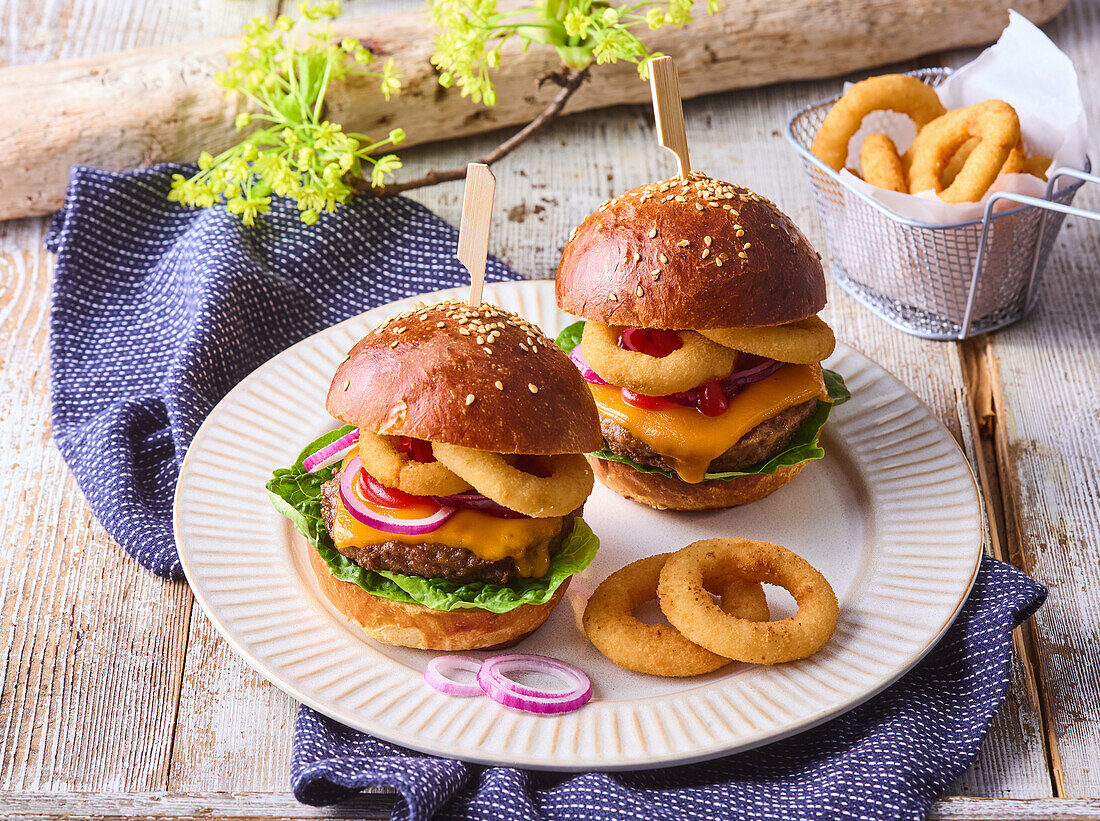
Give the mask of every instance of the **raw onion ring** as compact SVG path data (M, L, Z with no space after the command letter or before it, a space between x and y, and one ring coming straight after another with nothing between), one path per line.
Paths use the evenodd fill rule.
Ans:
M995 180L1020 138L1019 120L1015 110L1006 102L993 99L951 111L931 122L918 135L914 143L909 171L909 189L912 194L931 189L945 202L978 202ZM949 186L945 188L941 178L950 159L972 136L980 139Z
M476 676L482 665L482 660L471 656L450 654L435 657L427 663L423 677L428 685L442 693L459 697L473 697L483 695L483 690L476 682ZM475 683L463 683L448 675L453 670L459 670L475 675Z
M860 166L864 180L875 187L902 193L908 193L908 185L900 156L893 141L884 133L874 133L867 136L863 141L860 152Z
M589 639L600 652L620 667L642 673L665 676L692 676L711 672L729 663L730 659L714 653L690 641L674 628L660 624L646 624L632 614L644 602L655 600L660 573L671 553L656 555L634 562L613 573L599 585L588 601L582 619L583 628ZM753 621L768 622L769 612L762 586L731 574L721 577L708 588L720 597L722 611Z
M721 538L697 541L671 556L661 571L658 592L661 608L668 620L688 639L717 654L741 661L765 664L775 664L809 657L830 639L837 625L838 605L835 593L823 575L802 558L786 548L766 542L737 538ZM708 579L733 571L750 580L783 586L798 602L798 611L793 617L771 622L745 620L724 612L705 593Z
M594 484L593 472L582 454L558 454L547 456L552 472L550 476L543 478L524 472L510 465L503 455L444 443L432 443L436 458L480 493L503 506L535 518L547 518L563 516L581 507L591 492Z
M830 109L816 135L811 148L812 153L835 170L840 171L847 159L849 142L858 130L865 116L875 110L890 110L909 115L919 130L946 111L935 90L915 77L898 74L888 74L869 78L853 85Z
M577 710L589 701L592 695L591 681L585 673L574 666L553 658L529 654L505 654L487 659L477 672L478 685L488 697L504 706L538 714L558 714ZM570 689L563 691L542 690L526 686L505 676L504 672L534 672L552 676L567 685Z
M652 396L660 396L689 390L710 380L724 378L732 371L737 359L736 353L714 343L692 331L680 331L682 347L663 357L656 357L622 348L617 345L621 327L590 320L585 323L581 344L583 354L589 365L601 378L614 385Z
M805 319L784 325L749 328L709 329L698 332L714 342L732 349L788 363L801 364L815 364L828 357L835 347L835 336L831 328L816 315Z
M417 462L394 446L400 437L381 435L360 428L358 453L365 470L384 485L418 496L447 496L460 493L470 489L470 485L457 476L438 460L434 462Z

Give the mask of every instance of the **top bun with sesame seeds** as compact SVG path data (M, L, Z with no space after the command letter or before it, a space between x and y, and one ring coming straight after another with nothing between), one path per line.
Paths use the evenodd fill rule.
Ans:
M825 279L819 257L803 234L773 203L745 188L692 172L686 181L678 177L638 187L602 204L575 229L565 248L556 275L557 302L564 312L613 325L671 329L702 329L774 326L804 319L819 313L826 301Z
M602 447L599 418L587 385L572 362L539 328L515 314L486 303L474 309L455 299L409 310L387 321L360 339L336 371L326 402L328 413L345 422L376 433L403 436L498 453L544 455L589 452Z

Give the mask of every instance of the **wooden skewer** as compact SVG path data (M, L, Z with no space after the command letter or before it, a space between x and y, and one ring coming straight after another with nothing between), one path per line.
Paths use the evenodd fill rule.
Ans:
M467 169L457 251L457 257L470 273L471 281L468 303L471 308L481 306L486 268L489 236L495 192L495 177L487 164L469 163Z
M681 179L686 179L691 170L678 76L673 59L667 55L649 60L649 67L652 98L659 143L676 156Z

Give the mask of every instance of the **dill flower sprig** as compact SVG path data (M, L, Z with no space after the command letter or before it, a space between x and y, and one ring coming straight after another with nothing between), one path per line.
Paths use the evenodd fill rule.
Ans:
M396 128L379 141L359 133L345 133L339 124L323 119L324 98L331 83L349 75L376 77L386 99L399 92L400 84L392 58L377 71L366 68L376 61L375 55L354 37L336 43L332 21L343 12L338 0L296 3L303 22L281 15L272 21L261 15L246 25L239 50L229 54L229 67L214 78L230 98L242 94L255 110L239 114L236 121L238 131L256 127L240 143L214 156L204 151L199 158L199 172L190 178L174 174L169 198L202 208L222 203L248 226L270 208L271 193L296 200L302 222L313 225L322 212L331 212L353 194L351 179L364 177L364 166L369 166L371 185L378 188L402 165L395 154L374 155L382 147L399 145L405 138L404 130Z
M644 27L654 31L668 25L681 27L690 22L695 0L632 0L615 7L607 0L536 0L534 6L503 12L497 10L497 0L429 0L434 24L438 27L432 62L440 72L439 81L443 87L457 86L474 101L494 105L497 100L490 73L500 65L503 44L518 37L524 51L533 43L554 46L566 67L580 71L591 65L628 61L636 64L643 79L648 78L648 59L660 55L649 50L633 30ZM707 12L714 13L721 5L723 0L707 0Z

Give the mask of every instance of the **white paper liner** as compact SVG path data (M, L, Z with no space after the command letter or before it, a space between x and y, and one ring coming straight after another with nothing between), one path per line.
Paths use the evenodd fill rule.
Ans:
M1019 115L1026 154L1044 154L1053 157L1052 169L1062 165L1084 169L1088 129L1076 71L1070 59L1038 28L1018 12L1009 11L1010 21L997 43L984 50L978 57L953 73L936 90L948 110L992 99L1002 99L1014 107ZM845 184L863 193L903 217L929 223L953 223L982 217L988 197L996 190L1042 197L1047 183L1029 174L1001 174L982 199L975 203L944 203L931 190L912 195L875 188L845 169L839 173ZM903 153L917 133L911 120L905 115L890 111L876 111L867 116L849 144L848 167L859 168L859 150L865 136L875 132L887 133ZM1013 207L1010 202L996 207Z

